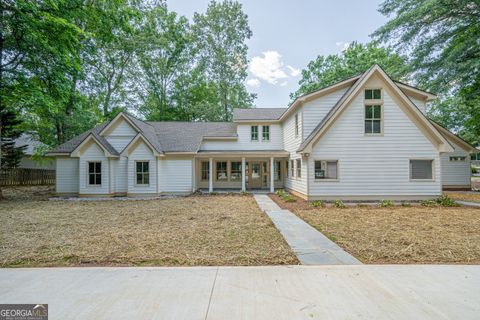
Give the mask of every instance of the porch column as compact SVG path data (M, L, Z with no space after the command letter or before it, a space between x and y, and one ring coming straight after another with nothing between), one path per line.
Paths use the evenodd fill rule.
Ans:
M213 159L211 158L209 158L209 191L210 193L213 192Z
M242 188L242 192L245 192L246 190L246 181L245 170L246 164L245 157L243 157L242 160Z
M270 160L270 192L273 193L274 193L274 157L271 157Z

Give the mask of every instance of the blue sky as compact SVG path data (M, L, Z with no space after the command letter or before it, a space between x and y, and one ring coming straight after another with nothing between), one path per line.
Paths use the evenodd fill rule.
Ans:
M249 16L249 24L254 36L248 41L249 75L246 82L248 90L259 95L255 102L257 107L285 107L290 101L289 94L297 89L301 70L313 59L318 55L325 55L338 53L342 51L347 43L354 41L364 43L370 40L369 35L388 20L377 11L379 4L383 1L377 0L316 0L241 0L244 12ZM168 0L168 5L170 9L191 19L194 12L205 12L209 0Z

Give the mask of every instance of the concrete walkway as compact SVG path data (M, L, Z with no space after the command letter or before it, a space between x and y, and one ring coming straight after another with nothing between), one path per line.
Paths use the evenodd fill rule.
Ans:
M110 268L56 268L0 269L0 303L45 303L49 305L49 319L209 319L440 319L477 319L480 314L480 266L442 265L354 265L348 266L288 266L254 267Z
M480 207L480 203L471 202L461 201L455 200L455 202L461 205L468 206L476 207Z
M255 194L254 197L261 209L268 215L294 252L301 263L305 265L327 265L350 264L360 264L362 263L349 254L317 230L288 210L283 210L273 201L266 195Z

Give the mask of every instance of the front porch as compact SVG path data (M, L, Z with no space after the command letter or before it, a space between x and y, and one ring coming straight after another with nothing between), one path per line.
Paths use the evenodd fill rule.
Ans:
M273 193L276 188L283 188L286 175L287 157L287 153L283 151L256 153L248 152L203 152L198 154L194 159L194 190L208 190L208 192L221 191L241 191L245 192L251 190L265 190Z

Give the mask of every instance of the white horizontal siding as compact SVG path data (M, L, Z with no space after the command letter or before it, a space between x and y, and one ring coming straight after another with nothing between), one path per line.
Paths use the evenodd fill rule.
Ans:
M419 108L422 113L426 114L426 105L425 101L414 98L415 97L408 96L413 103Z
M96 143L92 141L84 150L79 159L79 194L101 194L105 195L110 193L109 181L110 177L109 172L109 163L108 158L105 157L104 152ZM102 181L101 185L88 185L88 162L92 161L98 161L102 163L101 168L101 173Z
M308 137L310 134L322 120L325 116L349 88L343 88L326 95L318 98L309 102L303 104L303 117L304 123L303 127L304 137Z
M123 151L128 144L135 136L137 132L130 124L121 118L119 118L118 122L112 126L112 127L107 133L105 137L108 142L119 152Z
M115 182L114 180L115 186L115 192L118 193L124 193L128 192L128 158L126 157L121 157L117 160L114 160L115 164Z
M471 172L470 155L462 149L457 145L450 141L450 143L454 146L455 150L454 152L446 153L441 153L441 158L442 182L444 186L463 186L470 185L471 181ZM462 156L466 157L466 161L450 161L450 156Z
M436 149L393 100L389 91L384 89L384 134L380 136L365 136L364 131L364 109L363 90L352 102L314 147L309 160L309 191L311 195L318 196L379 196L428 195L441 195L441 183L439 154ZM409 160L414 158L433 159L435 166L435 181L409 181ZM339 160L339 181L314 181L314 159L321 160Z
M207 140L202 143L201 150L283 150L283 138L281 125L277 124L250 124L248 125L238 125L237 128L238 139L235 141L230 140L228 141L211 141ZM262 125L270 125L270 141L262 141ZM258 125L258 129L259 141L251 141L251 125Z
M78 158L65 158L58 157L56 160L56 193L78 193L79 189L79 164L78 166L79 161Z
M192 164L193 158L185 158L181 159L162 159L158 160L158 167L159 191L163 193L187 193L191 192L192 188L192 180L193 176L192 169Z
M131 152L128 158L128 168L127 172L128 188L128 194L144 194L157 193L157 166L156 159L151 149L144 143L140 142L136 148ZM148 185L136 185L136 161L149 161L149 180L150 180Z

